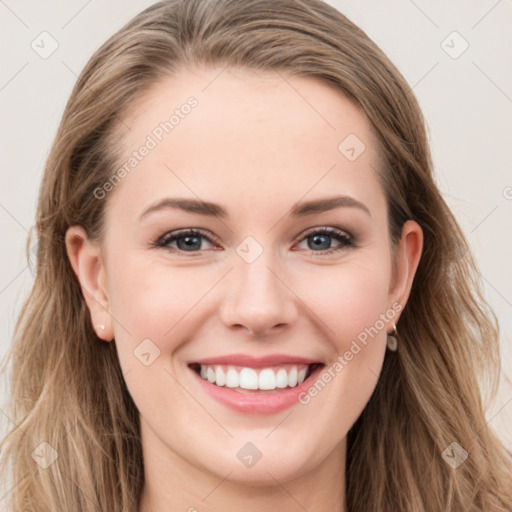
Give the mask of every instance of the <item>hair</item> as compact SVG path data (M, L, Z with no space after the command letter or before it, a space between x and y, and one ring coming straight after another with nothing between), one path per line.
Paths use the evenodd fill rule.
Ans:
M155 83L193 65L238 68L256 72L277 71L294 76L311 77L329 85L358 105L371 123L383 164L379 174L387 200L391 245L396 248L404 222L411 218L421 226L424 236L423 251L410 294L399 323L399 351L387 352L375 391L347 436L346 501L350 512L512 511L511 455L486 422L485 412L499 385L500 362L497 318L483 298L478 270L462 232L436 186L424 119L414 94L395 66L365 33L334 8L318 0L170 0L154 4L133 18L95 52L74 84L44 170L36 214L38 244L35 280L16 324L13 342L2 369L11 363L9 415L14 425L0 445L2 482L10 482L4 500L12 511L137 511L144 482L144 473L138 412L125 384L114 343L100 343L92 326L89 311L65 250L65 233L71 225L81 225L91 239L102 240L106 200L97 200L93 190L105 183L119 164L119 146L115 137L122 116ZM442 454L455 441L469 454L466 460L454 470ZM54 449L59 458L47 468L34 462L42 449L50 461Z

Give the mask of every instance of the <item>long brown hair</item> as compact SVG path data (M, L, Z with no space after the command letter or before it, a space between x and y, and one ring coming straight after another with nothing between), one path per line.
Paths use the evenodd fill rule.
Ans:
M93 192L110 178L120 162L114 134L123 113L159 78L173 75L189 65L227 66L313 77L332 86L360 106L372 124L384 165L381 176L389 208L389 228L395 245L406 219L416 220L424 231L424 250L408 302L399 322L399 351L387 353L376 390L348 435L346 496L349 512L512 511L511 457L487 424L484 410L497 389L500 367L496 318L483 299L475 265L462 232L436 187L423 117L413 93L397 69L365 33L334 8L318 0L168 0L147 8L109 39L94 53L74 86L47 161L38 202L36 224L38 243L36 278L17 323L13 343L2 370L11 362L9 415L15 423L1 444L1 469L6 486L3 506L13 511L137 511L144 475L137 409L125 385L114 344L100 343L90 322L87 306L66 254L64 239L67 228L78 223L92 239L101 239L105 201L97 199ZM464 450L468 457L456 469L447 459ZM490 390L486 401L482 399L482 391Z

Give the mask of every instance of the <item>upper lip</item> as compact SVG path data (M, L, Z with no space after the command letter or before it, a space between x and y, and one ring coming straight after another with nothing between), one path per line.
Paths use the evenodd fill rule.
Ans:
M245 354L230 354L232 355L227 355L201 359L197 360L189 361L188 364L213 365L229 365L256 368L260 368L280 365L281 364L321 364L320 361L307 358L281 354L276 354L260 357L256 357Z

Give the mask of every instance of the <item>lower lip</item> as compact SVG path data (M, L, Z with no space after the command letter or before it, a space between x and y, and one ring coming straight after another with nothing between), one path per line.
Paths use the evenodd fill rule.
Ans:
M301 393L306 392L311 385L311 383L321 371L323 367L320 366L314 370L308 378L301 384L295 387L278 391L274 393L262 393L254 392L244 393L235 391L230 388L217 386L204 379L191 369L190 370L199 381L204 390L216 401L238 412L249 414L269 415L278 413L291 407L300 402L298 398Z

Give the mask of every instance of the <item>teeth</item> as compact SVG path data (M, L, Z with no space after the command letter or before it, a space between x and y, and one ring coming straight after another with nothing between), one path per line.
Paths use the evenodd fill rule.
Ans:
M266 390L271 390L276 388L276 376L273 370L269 369L265 369L260 372L258 381L259 389Z
M235 369L231 368L229 368L227 372L226 379L226 386L232 388L234 388L239 387L240 381L239 374ZM201 368L203 367L202 365Z
M260 370L244 367L243 368L230 366L216 365L211 366L205 365L200 365L200 376L204 379L219 386L225 386L229 388L240 388L248 390L270 390L296 387L304 382L308 369L308 365L288 365L278 368L264 368Z
M218 386L224 386L226 383L226 376L222 368L223 367L217 366L215 372L215 381Z
M292 367L292 368L288 374L288 382L290 387L295 387L297 384L297 378L298 376L296 367Z
M240 382L239 387L246 389L258 389L258 375L254 369L248 368L243 368L240 373Z
M286 370L282 368L282 369L278 370L278 371L276 375L276 386L279 388L284 388L288 386L288 376Z

